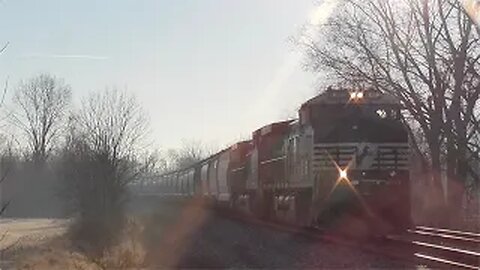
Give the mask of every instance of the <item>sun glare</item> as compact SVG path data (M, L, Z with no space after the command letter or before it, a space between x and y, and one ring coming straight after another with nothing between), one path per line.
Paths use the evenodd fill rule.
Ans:
M464 0L463 2L465 9L470 16L477 24L477 25L480 24L480 1L478 0Z
M320 5L314 10L312 12L310 16L310 24L317 26L323 23L328 19L335 8L338 4L338 0L324 0L321 5Z
M303 56L301 53L295 52L290 52L285 58L282 64L276 70L273 77L266 86L263 91L257 99L255 103L247 113L247 118L255 121L259 121L258 115L265 115L266 108L274 108L272 105L272 99L283 97L281 92L283 87L288 81L294 72L298 69L299 63L301 63ZM326 22L327 20L332 14L338 4L339 0L324 0L321 4L315 7L308 16L308 20L311 26L317 26ZM307 27L302 34L302 38L308 43L309 38L318 35L314 27Z

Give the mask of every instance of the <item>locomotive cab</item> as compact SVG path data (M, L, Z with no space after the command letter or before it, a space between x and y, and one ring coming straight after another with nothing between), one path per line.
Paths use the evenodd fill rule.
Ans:
M401 105L395 98L372 89L363 90L331 89L306 102L300 109L300 125L312 127L314 133L312 161L313 219L333 221L338 213L356 212L357 218L360 211L363 220L372 220L387 230L403 230L411 225L410 210L408 161L409 155L408 134L401 121L400 113Z

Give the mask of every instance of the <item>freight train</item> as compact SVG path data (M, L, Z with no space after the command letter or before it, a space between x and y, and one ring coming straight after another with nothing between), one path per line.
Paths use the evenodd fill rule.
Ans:
M367 228L377 232L403 231L411 226L409 174L409 135L401 120L401 104L390 95L372 89L358 90L330 87L317 96L305 102L299 109L298 119L272 123L253 132L251 139L237 143L191 166L159 176L152 180L139 183L136 190L143 193L184 198L199 197L218 205L222 205L234 211L241 211L260 218L296 224L302 226L321 226L333 228L345 227L350 229Z

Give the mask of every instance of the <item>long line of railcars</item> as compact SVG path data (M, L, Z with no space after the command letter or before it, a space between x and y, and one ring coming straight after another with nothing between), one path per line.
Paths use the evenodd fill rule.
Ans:
M410 226L409 151L408 135L400 119L400 103L392 97L372 89L362 90L328 88L325 92L309 100L300 107L298 119L272 123L253 132L250 140L239 142L189 167L159 176L144 183L141 192L166 196L189 197L195 196L264 218L280 220L303 225L311 225L340 222L349 222L360 219L370 226L378 226L387 231L404 229Z

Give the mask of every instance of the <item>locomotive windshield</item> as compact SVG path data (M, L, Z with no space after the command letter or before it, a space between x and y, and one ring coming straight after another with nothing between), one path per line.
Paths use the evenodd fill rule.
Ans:
M362 105L360 106L352 106L345 109L345 117L361 119L366 118L374 120L383 120L392 121L399 120L400 113L398 107L394 105Z
M315 142L321 142L344 141L359 142L357 141L374 142L399 141L406 140L407 135L402 127L400 119L400 109L398 105L392 104L385 105L379 104L351 104L347 105L343 104L316 105L312 111L312 125L315 130ZM321 128L326 126L330 128Z
M392 121L399 120L400 112L400 108L396 105L382 105L376 104L354 105L336 104L334 105L320 105L313 109L313 113L312 118L313 122L322 121L322 119L329 121L337 120L342 120L346 118L353 118L358 119L367 118L373 120L385 120Z

